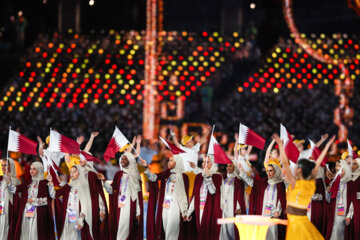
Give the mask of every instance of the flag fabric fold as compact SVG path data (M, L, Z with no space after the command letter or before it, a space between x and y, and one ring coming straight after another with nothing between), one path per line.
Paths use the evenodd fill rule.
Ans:
M310 148L312 152L311 155L313 160L316 161L320 155L321 154L321 150L316 146L314 142L309 139L310 144ZM322 167L324 167L327 162L328 162L328 158L325 156L320 165Z
M357 158L358 158L357 155L353 149L351 145L349 140L347 140L347 144L348 152L349 155L352 159L353 160Z
M296 163L299 157L299 151L296 146L293 142L293 140L291 136L286 129L281 123L280 126L280 139L283 140L284 148L286 154L289 160L290 160L295 163Z
M242 144L250 145L256 147L260 149L263 149L265 144L265 138L262 137L246 126L240 123L239 132L239 143Z
M80 147L78 143L74 140L67 137L55 131L51 130L50 133L50 141L48 150L52 152L60 152L72 154L80 154Z
M8 151L25 153L28 154L33 155L37 155L37 147L38 143L28 138L17 132L10 129L9 131L8 146Z
M90 154L84 151L81 151L79 155L80 158L87 161L96 162L100 163L101 161L97 158Z
M334 176L334 180L331 183L330 190L331 196L330 198L332 199L337 197L337 195L339 188L341 176L342 168L337 172L337 173L335 177Z
M174 155L182 153L185 153L185 151L184 151L176 146L176 145L166 140L161 137L158 138L164 143L164 144L167 148L171 150L171 151Z
M115 130L111 139L109 143L103 156L104 158L107 162L112 158L114 158L116 153L121 149L122 149L127 145L131 146L130 145L130 143L128 140L123 134L116 126L115 129Z
M213 155L214 157L214 162L220 164L232 164L231 160L230 160L213 135L211 135L211 137L208 149L208 155Z

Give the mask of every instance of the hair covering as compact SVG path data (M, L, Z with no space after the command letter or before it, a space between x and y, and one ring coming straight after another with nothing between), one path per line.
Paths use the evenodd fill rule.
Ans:
M128 166L126 167L122 167L121 165L121 161L119 161L120 165L120 167L125 173L129 175L129 180L130 192L132 201L133 201L137 200L138 196L138 192L141 191L141 187L139 181L141 179L140 175L138 171L136 160L133 154L129 152L126 152L120 157L125 156L126 156L129 162Z
M276 183L282 182L284 181L281 174L282 172L281 173L281 168L276 164L269 164L269 166L272 166L275 172L275 175L271 178L268 179L268 183L271 185L278 184Z
M44 179L44 168L42 163L38 162L34 162L30 165L32 165L37 169L38 173L34 176L32 176L32 180L35 181L40 181Z
M188 201L182 174L185 173L184 165L183 162L182 158L178 155L173 155L174 160L176 164L174 168L169 171L174 174L175 174L175 186L176 192L175 192L182 216L185 216L188 209Z
M340 182L341 183L345 183L349 182L352 178L352 173L350 167L345 160L341 160L339 161L341 166L345 173L343 177L341 177Z
M81 203L81 211L85 216L85 221L88 223L91 236L93 236L92 231L92 217L91 198L89 185L84 173L84 168L79 165L74 165L73 167L77 168L77 169L79 173L79 177L76 179L70 180L72 181L68 184L72 187L74 187L78 190L80 205Z
M12 158L8 158L8 167L10 171L9 176L10 174L11 182L16 185L17 185L21 184L20 180L15 176L17 175L16 172L15 163L13 159Z
M352 181L356 181L357 179L360 175L360 158L357 158L353 160L356 161L356 162L358 166L358 167L352 174Z
M210 176L214 174L219 174L218 172L218 168L215 162L214 161L214 157L211 153L209 156L208 154L208 160L209 158L212 163L212 165L210 169L209 168ZM203 178L204 177L206 177L206 175L204 171L202 173Z

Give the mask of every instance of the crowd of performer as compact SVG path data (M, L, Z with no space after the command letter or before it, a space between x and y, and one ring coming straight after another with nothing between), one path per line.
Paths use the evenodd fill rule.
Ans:
M284 144L278 135L274 134L267 148L264 161L267 177L262 179L252 171L249 156L253 147L239 144L235 134L234 156L230 157L232 163L227 165L227 174L221 175L212 154L205 156L200 169L189 160L196 157L201 146L189 136L179 143L176 138L175 133L171 132L173 143L185 152L171 155L168 160L168 169L156 174L152 172L145 160L141 158L140 144L142 138L135 138L134 146L124 150L119 160L120 169L110 183L104 175L96 171L92 162L68 154L49 152L46 148L47 144L39 138L39 154L41 158L64 159L70 172L70 181L47 173L42 162L32 162L30 169L31 181L20 182L16 175L14 159L2 159L1 166L3 174L0 178L0 239L95 239L144 239L144 225L147 239L239 239L239 233L234 224L218 224L219 218L229 218L239 215L258 215L288 220L288 225L271 225L265 239L358 239L360 228L360 158L353 159L345 152L336 163L335 169L339 174L340 181L336 189L330 187L335 183L336 176L330 167L323 163L329 149L335 141L335 136L330 139L325 135L316 143L317 147L324 145L322 152L315 160L308 149L304 151L303 140L294 140L300 154L296 164L289 160L284 149ZM140 165L148 180L149 198L147 204L147 216L145 226L142 180L139 170ZM194 181L190 181L184 167L186 162L190 163L192 170L196 175ZM90 154L90 149L96 135L92 135L84 150Z

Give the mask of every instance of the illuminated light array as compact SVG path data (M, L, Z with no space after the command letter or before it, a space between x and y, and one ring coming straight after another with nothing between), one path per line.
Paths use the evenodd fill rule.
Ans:
M304 88L313 89L319 84L335 84L346 77L338 65L334 65L330 63L323 63L318 61L310 56L301 48L294 44L286 46L275 46L274 50L265 57L265 64L244 82L238 88L238 92L248 91L255 92L260 91L264 93L269 92L279 93L281 88ZM311 42L322 44L321 49L325 49L334 58L340 58L347 59L352 58L356 60L346 63L347 72L349 77L354 80L360 75L359 66L360 55L359 50L359 42L354 39L349 39L347 35L334 34L331 38L326 38L323 33L319 36L311 35ZM329 44L325 45L324 40Z
M118 104L123 105L128 104L132 105L143 100L144 82L143 78L144 60L144 36L139 34L132 36L118 33L112 30L108 33L115 38L110 50L102 49L101 41L95 41L89 45L87 49L81 49L85 54L79 55L77 50L82 46L79 42L79 35L74 34L72 30L68 30L70 38L63 42L56 34L51 42L33 47L34 57L26 61L18 75L17 85L9 83L9 88L0 99L0 108L9 111L23 111L27 108L32 107L60 108L67 107L71 108L76 107L85 108L88 103L103 104ZM159 60L158 71L157 92L159 99L176 100L177 96L183 100L199 89L203 84L226 60L232 54L243 45L245 40L236 33L228 37L221 36L216 32L204 32L199 35L183 31L185 32L163 32L164 40L163 55ZM190 50L188 55L183 55L181 49ZM197 45L192 44L196 40ZM174 48L173 43L178 46Z

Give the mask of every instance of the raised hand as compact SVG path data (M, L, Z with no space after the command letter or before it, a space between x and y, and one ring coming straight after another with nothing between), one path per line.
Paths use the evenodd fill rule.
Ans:
M147 163L144 159L140 158L140 162L142 166L146 167L149 165Z
M96 131L91 133L91 137L95 137L99 135L99 132Z

